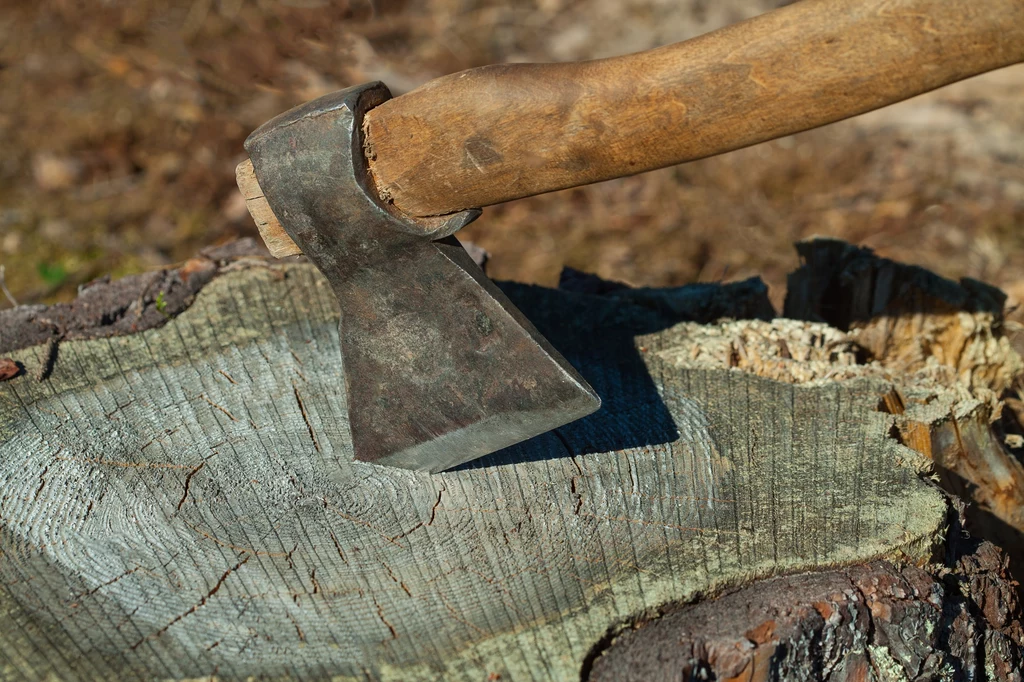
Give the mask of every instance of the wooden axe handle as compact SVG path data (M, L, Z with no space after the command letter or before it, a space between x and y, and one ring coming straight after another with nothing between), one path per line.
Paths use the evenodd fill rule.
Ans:
M804 0L688 41L637 54L580 63L499 65L477 68L439 78L368 111L364 123L367 156L379 193L402 211L417 216L438 215L651 170L733 150L854 116L986 71L1024 61L1024 0Z
M714 155L833 122L881 107L974 75L1024 60L1024 0L805 0L691 40L638 54L581 63L496 65L442 77L369 111L365 120L366 143L378 191L404 212L418 216L437 215L637 173Z

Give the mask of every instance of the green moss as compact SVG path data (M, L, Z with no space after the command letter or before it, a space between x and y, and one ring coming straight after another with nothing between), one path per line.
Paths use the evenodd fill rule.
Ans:
M169 319L170 315L166 313L166 301L164 297L164 291L160 291L157 296L155 300L155 304L156 310L164 316Z

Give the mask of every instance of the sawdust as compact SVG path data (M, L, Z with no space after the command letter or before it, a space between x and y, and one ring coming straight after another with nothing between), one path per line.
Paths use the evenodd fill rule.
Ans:
M654 354L674 367L711 369L734 368L778 381L797 384L822 383L878 373L877 369L859 363L857 343L845 333L822 323L777 319L769 322L754 320L729 320L713 325L707 325L688 322L678 325L665 334L673 339Z

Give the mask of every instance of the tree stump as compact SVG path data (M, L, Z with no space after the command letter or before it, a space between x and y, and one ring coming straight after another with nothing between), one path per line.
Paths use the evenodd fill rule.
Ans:
M601 394L605 407L588 418L443 474L428 475L352 461L334 301L323 277L308 263L268 261L236 248L193 259L180 270L89 286L74 304L0 312L0 350L19 374L0 383L0 671L8 679L245 679L474 680L625 679L622 651L641 642L641 658L672 680L686 671L739 679L789 679L794 641L823 643L828 627L808 627L796 616L778 626L710 624L701 645L675 651L681 629L691 632L712 619L701 599L745 600L737 590L765 578L818 571L817 576L776 578L761 604L766 614L783 601L851 634L832 646L830 679L886 679L879 670L945 674L1020 660L1019 610L998 550L988 545L953 551L948 528L959 518L932 479L941 439L926 453L904 434L911 422L933 434L936 404L955 416L999 401L973 385L886 365L854 333L817 321L775 319L760 281L635 290L569 272L558 290L506 283L502 288ZM943 629L927 666L883 634L895 599L908 614L901 620ZM1003 446L987 421L975 431L988 450ZM973 317L999 345L999 320ZM857 588L844 597L830 591L837 582ZM1020 370L1007 353L1000 376ZM870 604L870 619L851 605Z

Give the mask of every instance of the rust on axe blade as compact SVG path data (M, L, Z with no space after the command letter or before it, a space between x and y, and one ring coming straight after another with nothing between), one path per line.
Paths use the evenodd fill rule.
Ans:
M357 460L417 470L441 471L540 434L596 411L601 401L589 385L485 275L451 234L479 216L479 209L436 218L412 218L399 214L379 200L369 177L362 149L362 115L391 96L382 83L371 83L323 96L272 119L250 135L245 144L266 199L285 230L331 284L341 307L340 338L353 446Z

